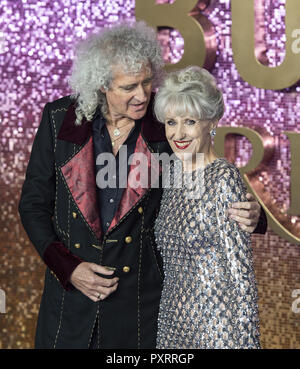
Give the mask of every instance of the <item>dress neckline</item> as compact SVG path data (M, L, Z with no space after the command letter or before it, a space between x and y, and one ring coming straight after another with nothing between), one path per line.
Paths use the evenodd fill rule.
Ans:
M185 171L182 173L187 174L194 174L198 172L207 170L210 167L216 164L220 161L228 161L225 158L221 157L220 158L216 158L215 160L208 164L203 168L197 168L192 171Z

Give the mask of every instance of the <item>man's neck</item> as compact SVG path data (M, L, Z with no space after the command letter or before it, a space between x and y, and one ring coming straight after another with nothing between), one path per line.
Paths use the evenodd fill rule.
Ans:
M135 122L134 120L127 117L120 116L114 117L108 115L105 117L108 125L109 125L113 126L117 128L124 127L122 126L128 125Z

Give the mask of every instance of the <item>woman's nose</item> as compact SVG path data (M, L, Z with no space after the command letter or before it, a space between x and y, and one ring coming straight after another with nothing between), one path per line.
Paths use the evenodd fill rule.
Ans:
M184 129L184 128L181 124L177 124L174 135L174 140L181 140L185 138L186 136Z

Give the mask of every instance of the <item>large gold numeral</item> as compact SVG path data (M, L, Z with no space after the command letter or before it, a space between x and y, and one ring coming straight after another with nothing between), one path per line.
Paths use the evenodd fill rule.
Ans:
M213 66L215 59L216 45L211 45L207 48L205 37L205 31L201 24L210 31L210 37L211 35L211 27L212 25L208 19L202 15L201 17L193 16L189 14L196 6L198 2L197 0L177 0L172 4L156 4L155 0L136 0L135 12L137 20L143 20L154 28L166 26L177 29L184 39L184 52L183 56L179 62L175 64L168 64L167 69L169 70L182 68L188 65L197 65L201 67L205 66L208 69ZM212 37L206 39L211 41Z
M255 34L254 27L255 21L254 0L231 0L232 18L232 44L234 60L236 66L241 76L245 81L254 86L265 89L271 89L275 90L289 87L296 83L300 78L300 53L297 54L293 52L293 44L294 40L293 35L294 30L300 27L300 0L286 0L286 53L284 61L278 67L269 67L261 64L257 59L255 55Z

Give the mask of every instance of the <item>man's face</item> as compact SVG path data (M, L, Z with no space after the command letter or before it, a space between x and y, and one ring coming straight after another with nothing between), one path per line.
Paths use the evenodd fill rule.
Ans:
M116 120L124 118L128 118L133 120L137 120L141 118L145 115L150 100L152 88L153 74L150 67L146 65L137 74L124 73L121 68L114 68L114 78L108 91L103 91L106 95L107 102L109 110L109 116L112 120Z

